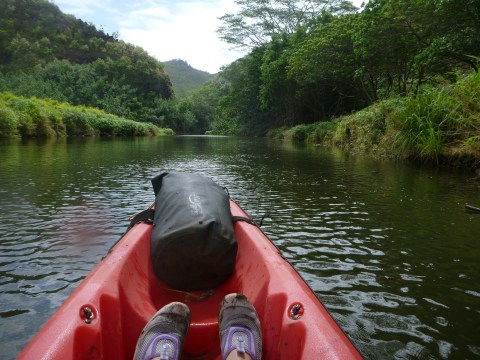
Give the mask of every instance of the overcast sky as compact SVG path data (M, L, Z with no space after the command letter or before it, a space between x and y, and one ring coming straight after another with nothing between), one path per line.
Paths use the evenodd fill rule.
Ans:
M227 13L234 13L238 10L233 0L52 0L64 13L71 14L87 22L91 22L99 28L103 27L104 31L110 34L118 31L120 39L141 47L160 61L166 61L174 59L181 59L186 61L195 68L213 73L218 72L221 66L229 64L245 54L230 50L230 45L221 41L215 33L220 24L219 17ZM362 0L355 0L353 3L360 4Z

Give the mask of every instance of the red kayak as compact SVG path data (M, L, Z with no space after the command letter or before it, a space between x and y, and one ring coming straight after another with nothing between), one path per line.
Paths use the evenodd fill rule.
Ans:
M78 287L19 355L18 359L132 359L138 337L146 323L158 309L173 301L185 302L192 311L192 320L184 347L184 359L221 359L217 317L220 302L227 293L240 292L246 295L256 308L262 323L264 359L361 359L362 357L309 287L294 269L282 256L278 250L258 227L245 221L239 221L234 224L235 233L238 243L238 251L234 273L227 281L214 290L189 292L174 290L156 278L150 260L150 240L152 225L143 221L130 229ZM245 212L232 200L230 204L232 216L248 217Z

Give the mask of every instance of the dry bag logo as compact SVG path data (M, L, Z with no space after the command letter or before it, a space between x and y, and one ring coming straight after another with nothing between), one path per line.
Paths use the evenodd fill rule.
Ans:
M197 194L193 193L189 195L190 208L192 215L200 215L204 212L203 211L201 204L201 200L199 196Z

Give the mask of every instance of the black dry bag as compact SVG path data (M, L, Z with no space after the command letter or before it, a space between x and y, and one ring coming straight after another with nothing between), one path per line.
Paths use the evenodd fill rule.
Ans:
M214 288L223 282L230 276L234 269L237 250L237 244L234 233L229 204L229 197L224 189L207 177L200 174L182 173L163 173L152 179L153 186L156 197L155 206L154 225L151 238L151 254L154 271L159 279L165 281L170 287L181 290L202 290Z

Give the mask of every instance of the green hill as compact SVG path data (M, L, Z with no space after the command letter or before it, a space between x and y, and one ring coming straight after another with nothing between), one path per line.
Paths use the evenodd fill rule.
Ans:
M195 69L192 67L185 61L178 59L171 60L164 63L166 71L172 83L175 94L177 98L185 98L194 90L200 87L214 76L207 72Z
M168 106L164 104L173 97L173 89L170 80L164 71L164 65L141 48L118 40L116 35L108 35L94 26L70 15L65 14L54 4L46 0L2 0L0 15L0 91L8 91L18 96L44 98L49 98L62 102L99 108L119 116L146 122L152 122L160 126L166 125Z

